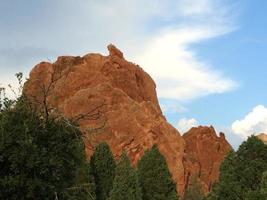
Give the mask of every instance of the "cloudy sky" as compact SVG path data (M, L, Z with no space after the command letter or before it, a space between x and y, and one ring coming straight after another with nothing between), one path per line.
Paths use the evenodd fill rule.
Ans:
M0 0L0 81L3 86L14 82L14 74L19 71L27 75L32 67L40 61L55 61L58 55L81 55L91 52L99 52L107 55L106 45L112 43L123 51L126 58L142 66L153 78L157 84L157 90L162 109L170 122L182 133L186 131L192 126L203 125L212 125L219 131L224 131L231 144L236 147L249 135L261 132L267 132L267 61L266 57L267 47L267 19L266 14L267 2L260 0L157 0L51 0Z

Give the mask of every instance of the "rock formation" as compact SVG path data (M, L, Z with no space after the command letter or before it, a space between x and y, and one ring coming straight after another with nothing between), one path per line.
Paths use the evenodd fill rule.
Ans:
M156 86L154 82L148 74L142 70L139 66L125 60L122 52L113 45L108 45L109 55L105 56L98 54L88 54L82 57L63 56L58 58L56 63L42 62L34 67L31 72L29 79L24 86L24 92L28 97L30 101L42 110L46 116L50 114L60 115L77 122L84 136L86 151L88 158L92 155L95 145L105 140L110 146L115 157L119 158L123 151L127 152L134 165L143 154L145 150L149 149L153 144L157 144L161 152L165 157L174 180L177 184L177 191L181 194L183 193L189 176L196 172L201 172L200 177L204 182L205 187L210 187L210 183L218 177L218 167L229 147L222 146L228 144L223 137L217 138L216 135L202 133L207 129L201 129L200 132L186 134L183 138L175 128L168 123L163 115L159 105L156 93ZM205 144L209 144L209 148L205 150ZM190 137L196 142L186 140ZM196 161L193 159L200 159L201 161ZM193 146L197 144L197 149ZM207 141L210 137L211 141ZM197 166L200 162L201 166ZM206 154L208 157L204 158Z
M204 192L210 192L212 184L218 180L219 176L219 170L221 162L223 161L225 156L231 149L231 145L227 142L223 133L220 133L220 136L218 137L213 127L206 127L200 126L196 128L193 128L183 135L186 144L185 149L184 159L185 173L185 180L186 188L190 182L190 178L194 175L198 177L202 183L203 188Z
M258 137L258 138L264 142L264 144L267 144L267 134L262 133L256 136Z

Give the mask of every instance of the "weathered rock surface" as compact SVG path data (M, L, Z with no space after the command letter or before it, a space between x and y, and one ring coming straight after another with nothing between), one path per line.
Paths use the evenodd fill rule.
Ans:
M183 135L186 144L185 149L184 161L185 173L185 180L186 188L190 181L190 176L197 176L201 180L203 188L205 192L209 192L213 183L219 178L219 170L221 163L224 159L225 155L232 149L231 145L227 142L223 133L220 133L220 136L218 137L213 127L200 126L196 128L193 128Z
M267 134L262 133L256 136L261 140L266 144L267 144Z
M188 182L189 176L195 173L200 173L200 179L202 180L207 191L213 181L218 178L219 166L230 146L225 140L223 134L219 139L212 129L201 127L197 129L193 129L182 137L177 130L168 123L163 115L159 105L155 89L156 85L149 75L138 66L125 60L122 52L112 45L108 45L109 55L105 56L98 54L88 54L82 57L65 56L59 57L55 63L42 62L34 67L31 72L29 79L24 86L24 92L33 103L41 107L46 104L44 113L53 113L76 121L84 134L84 140L88 158L92 155L95 146L102 141L106 141L110 146L115 157L119 158L123 151L127 152L134 165L143 154L145 150L149 149L153 144L157 144L161 152L165 157L174 180L177 184L177 191L182 195Z

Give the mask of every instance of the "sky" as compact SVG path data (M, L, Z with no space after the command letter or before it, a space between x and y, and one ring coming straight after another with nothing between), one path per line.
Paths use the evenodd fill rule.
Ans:
M152 76L157 85L157 92L162 110L169 122L179 130L182 134L194 126L203 125L211 125L218 131L225 132L227 138L231 144L235 148L250 135L263 132L267 133L267 61L266 57L267 47L267 2L260 0L162 0L67 0L0 0L0 82L3 87L9 84L16 85L14 74L21 71L27 76L33 66L42 61L49 61L54 62L59 55L83 55L90 52L97 52L107 55L106 46L110 43L115 44L124 54L127 60L137 63Z

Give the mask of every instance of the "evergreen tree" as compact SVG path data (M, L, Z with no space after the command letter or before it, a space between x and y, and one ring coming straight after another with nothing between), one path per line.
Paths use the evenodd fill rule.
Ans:
M246 200L261 199L261 192L262 176L263 172L267 170L267 146L255 136L250 136L248 140L242 143L239 148L237 152L230 152L221 166L220 173L220 178L218 186L215 191L212 191L213 196L217 196L217 198L212 198L215 200L225 200L223 199L232 200L241 200L248 199Z
M251 136L249 139L240 146L237 152L236 159L236 164L235 168L236 176L238 176L239 182L243 189L248 191L251 190L258 190L261 184L263 172L267 170L267 145L266 145L260 140L255 136Z
M136 171L135 170L131 165L130 161L126 154L123 154L118 164L117 164L115 176L113 185L113 189L111 191L109 200L142 200L141 188L140 187Z
M86 184L87 180L81 178L87 176L84 147L80 131L75 126L71 126L63 120L50 118L45 124L43 120L27 102L25 98L21 97L16 103L3 104L0 114L0 184L1 191L0 194L0 199L56 199L67 199L66 193L69 188Z
M212 189L209 194L208 194L206 198L203 198L203 200L217 200L219 199L219 195L218 197L219 193L220 185L218 183L214 183L212 187Z
M150 150L146 151L143 157L139 160L138 165L138 175L141 186L143 196L143 200L177 200L179 196L177 196L175 184L172 179L165 159L158 149L155 144Z
M267 171L266 171L263 173L261 185L261 189L259 190L261 190L261 194L265 196L267 200Z
M192 177L191 184L187 189L185 192L183 200L202 200L204 197L204 195L201 184L198 179L196 175L193 175Z
M94 200L96 199L95 188L95 183L94 178L92 174L91 169L89 164L88 163L86 167L88 170L89 171L85 174L87 175L82 174L80 174L84 176L78 178L81 180L83 180L84 178L83 184L76 185L70 188L66 191L66 196L68 200Z
M220 171L220 182L219 182L217 190L218 194L218 200L222 200L226 199L233 200L237 200L241 198L242 188L240 184L239 179L236 173L236 153L232 150L225 159L221 166Z
M104 200L108 199L109 195L110 192L113 186L113 181L115 174L115 168L116 166L114 158L110 149L107 143L100 143L96 148L90 162L92 173L93 174L96 186L96 199L99 200Z
M262 178L261 186L259 190L251 191L247 192L245 200L267 200L267 171L263 173Z

